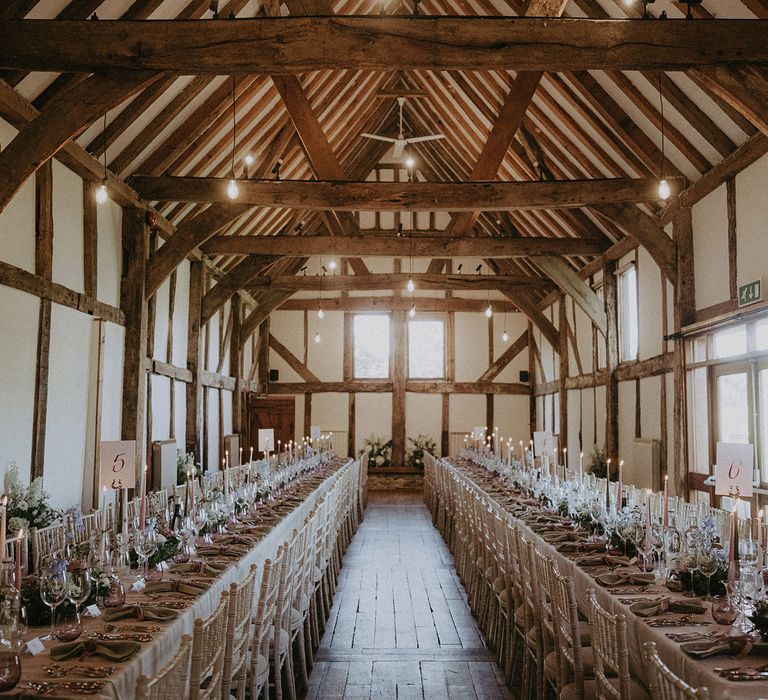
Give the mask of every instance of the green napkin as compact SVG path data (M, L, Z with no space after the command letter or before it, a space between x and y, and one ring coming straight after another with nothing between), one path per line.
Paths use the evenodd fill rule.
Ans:
M133 656L140 648L140 644L134 641L112 640L93 640L90 639L63 644L50 650L51 660L58 661L85 658L92 656L98 656L116 662L122 662Z
M671 600L666 597L661 597L656 599L649 599L637 601L630 605L630 611L641 617L649 617L664 613L695 614L704 614L707 608L700 602L696 600L687 600L683 599Z
M226 570L227 566L223 564L219 564L214 562L197 561L173 565L169 568L171 573L178 574L189 573L200 576L212 576L217 577Z
M153 621L166 622L176 618L178 615L177 611L168 608L160 607L147 607L135 605L128 605L122 607L105 610L104 617L106 622L111 622L122 619L134 617L140 621Z
M202 557L221 557L239 559L248 553L249 549L238 545L210 545L197 548L197 554Z
M629 560L625 557L612 555L603 553L605 554L596 554L580 556L575 559L575 564L585 567L603 565L626 566Z
M619 585L636 584L643 585L652 584L656 581L653 573L629 572L621 573L607 573L596 577L597 583L605 587L611 587Z
M597 542L586 542L570 541L568 542L563 542L556 547L557 551L562 552L594 551L605 550L605 544Z
M143 592L146 594L150 593L171 592L196 596L208 590L208 586L201 582L192 580L182 581L174 580L176 581L163 581L147 583Z
M768 654L768 643L762 642L755 642L751 635L745 635L733 636L723 635L712 640L682 643L680 647L689 655L697 659L702 659L719 655L728 655L742 657L750 654L763 655Z

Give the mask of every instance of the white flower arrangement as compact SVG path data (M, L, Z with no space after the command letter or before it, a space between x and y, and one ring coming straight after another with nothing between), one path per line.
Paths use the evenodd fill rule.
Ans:
M34 479L28 487L23 484L19 476L18 466L12 462L4 480L4 493L8 497L7 516L7 527L9 535L14 535L22 528L28 530L33 527L38 528L46 527L54 522L59 515L49 504L49 495L43 490L43 481L41 477Z

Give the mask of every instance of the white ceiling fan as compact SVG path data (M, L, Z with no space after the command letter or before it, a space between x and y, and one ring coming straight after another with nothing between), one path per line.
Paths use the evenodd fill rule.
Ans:
M367 133L361 135L366 138L374 139L394 144L393 155L396 158L400 157L403 153L407 145L427 141L438 140L444 138L444 134L435 134L405 138L403 130L403 109L406 99L405 97L398 97L397 100L399 107L399 132L397 138Z

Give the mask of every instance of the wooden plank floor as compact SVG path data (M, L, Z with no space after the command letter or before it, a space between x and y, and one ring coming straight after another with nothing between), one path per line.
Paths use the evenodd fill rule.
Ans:
M371 492L364 520L346 553L334 604L310 679L309 699L373 698L407 700L499 700L512 697L505 689L492 655L485 647L466 602L466 596L455 571L453 560L444 542L432 525L430 515L419 492Z

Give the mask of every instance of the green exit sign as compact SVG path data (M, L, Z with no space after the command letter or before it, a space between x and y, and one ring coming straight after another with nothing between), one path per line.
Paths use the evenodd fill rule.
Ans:
M756 280L738 287L738 307L741 307L749 305L759 301L762 299L761 288L761 280Z

